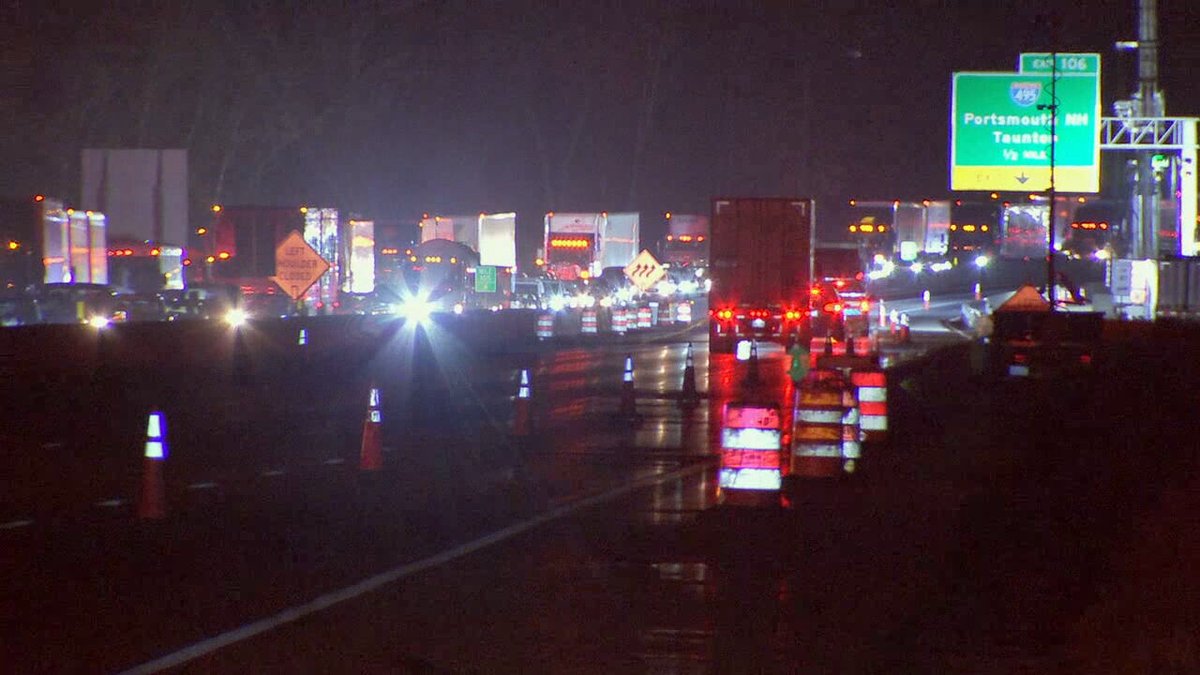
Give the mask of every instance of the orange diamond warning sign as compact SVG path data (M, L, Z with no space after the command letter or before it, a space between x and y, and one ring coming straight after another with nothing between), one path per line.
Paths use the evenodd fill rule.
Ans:
M654 257L648 250L643 249L639 255L628 265L624 269L625 275L643 292L651 288L666 275L666 270Z
M330 268L330 264L319 255L303 238L298 231L292 231L276 249L276 275L270 278L294 300L298 300Z

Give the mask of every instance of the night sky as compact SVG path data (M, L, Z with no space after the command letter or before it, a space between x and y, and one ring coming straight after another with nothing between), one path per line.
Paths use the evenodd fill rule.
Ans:
M337 2L29 2L0 0L5 132L0 138L0 195L44 193L78 199L78 156L82 147L187 147L191 154L191 192L197 215L209 204L327 204L377 219L414 221L423 212L518 211L523 249L531 249L545 211L641 210L644 234L655 235L660 212L706 212L713 195L813 195L824 205L823 222L840 230L842 206L848 198L947 197L948 98L952 71L1014 70L1019 52L1050 50L1050 30L1038 17L1050 9L1060 16L1059 50L1103 53L1105 114L1135 87L1135 58L1112 48L1115 40L1136 38L1136 0L1073 2L705 2L559 1ZM1200 1L1160 0L1161 78L1169 115L1200 115Z

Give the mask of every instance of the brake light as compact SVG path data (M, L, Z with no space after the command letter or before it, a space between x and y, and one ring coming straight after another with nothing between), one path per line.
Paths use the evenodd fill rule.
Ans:
M840 303L834 302L830 302L825 304L823 308L825 312L830 313L840 313L843 311L843 307Z
M785 313L785 319L791 321L800 319L802 315L801 311L795 310L787 310Z
M838 288L843 288L846 283L843 279L839 279L834 282L834 285Z
M711 312L714 317L721 320L728 320L732 319L733 314L732 310L728 309L724 309L720 310L714 310Z
M820 296L821 292L820 288L816 287L812 287L810 290L810 294L815 297L816 296Z
M863 300L860 304L860 308L863 313L868 313L870 310L870 304L868 300Z

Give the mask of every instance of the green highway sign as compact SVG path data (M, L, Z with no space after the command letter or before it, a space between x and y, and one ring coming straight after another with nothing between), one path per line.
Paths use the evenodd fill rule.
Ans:
M1055 53L1058 75L1099 75L1101 59L1099 53ZM1055 71L1050 53L1022 53L1019 58L1018 71L1022 73L1050 73Z
M1041 191L1048 189L1050 178L1051 114L1051 75L1042 73L955 73L952 82L951 124L951 190ZM1077 75L1059 75L1056 85L1057 108L1055 154L1055 188L1064 192L1099 192L1099 131L1101 112L1098 73Z
M481 293L493 293L497 291L497 268L494 266L477 266L475 272L475 291Z

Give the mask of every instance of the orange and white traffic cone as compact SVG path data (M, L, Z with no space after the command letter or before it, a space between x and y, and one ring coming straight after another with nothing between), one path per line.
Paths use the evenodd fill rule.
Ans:
M531 387L529 369L522 369L516 397L514 401L512 428L512 435L518 437L529 437L532 433Z
M699 395L697 390L693 350L693 346L690 341L687 345L683 378L681 393L680 405L685 407L695 405L699 399Z
M381 469L383 464L382 451L382 445L380 397L379 389L372 383L370 388L368 408L366 417L364 421L360 457L360 471L376 471Z
M636 401L634 383L634 368L632 355L627 355L624 365L621 393L620 406L618 415L623 418L634 419L638 417L636 409Z
M160 520L166 517L166 504L163 468L168 452L165 430L165 416L159 410L149 413L147 428L147 438L144 446L142 483L137 508L138 518L144 520Z
M746 378L746 384L751 385L756 385L760 383L760 377L758 351L757 340L751 341L750 353Z

